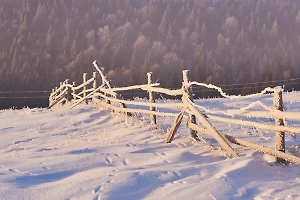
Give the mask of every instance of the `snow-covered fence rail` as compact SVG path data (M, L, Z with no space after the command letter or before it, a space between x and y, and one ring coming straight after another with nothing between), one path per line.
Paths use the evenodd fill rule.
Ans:
M83 83L77 86L75 86L75 81L71 84L68 83L68 79L61 83L60 82L60 87L58 88L53 89L51 95L50 93L49 101L49 105L48 109L58 104L63 104L72 100L73 104L78 104L84 101L86 105L87 103L87 95L95 90L97 78L96 80L96 72L93 72L93 77L88 80L86 79L87 77L87 73L83 73ZM93 84L93 88L87 89L87 88L92 82Z
M50 108L58 104L62 104L70 100L70 88L73 86L68 83L68 79L63 82L60 83L60 87L58 88L53 89L52 92L49 97L49 107L47 108Z
M114 112L122 112L131 115L131 113L140 113L150 115L151 124L156 124L157 120L156 116L170 116L176 118L164 142L168 143L172 142L175 134L183 118L188 118L188 127L191 131L191 137L199 141L197 133L206 134L216 139L222 148L231 157L239 156L229 144L232 143L251 148L276 157L279 162L289 161L300 164L300 158L285 153L285 142L284 140L285 132L293 134L300 134L300 128L291 127L284 123L284 119L300 120L300 113L283 111L282 100L282 91L281 87L271 88L266 88L260 93L241 97L226 94L222 89L213 85L189 81L189 73L187 70L183 71L183 83L182 88L173 90L159 87L160 83L152 83L152 74L148 72L148 83L143 85L138 85L125 87L113 88L102 70L95 61L93 64L101 76L102 84L98 87L96 75L94 71L92 79L86 80L86 74L84 74L82 84L75 87L75 84L69 84L67 80L60 85L60 87L53 91L49 99L49 108L59 103L71 102L70 109L83 102L87 103L87 99L92 99L95 105L105 108ZM224 97L229 99L248 98L262 95L267 92L274 92L274 109L269 108L260 102L255 102L247 107L236 110L231 110L223 111L223 115L221 116L210 110L195 104L193 101L192 88L193 85L215 89ZM274 150L245 140L221 133L211 124L215 121L243 126L254 127L259 129L268 130L276 133L276 146ZM138 89L149 93L149 101L145 102L125 100L120 97L119 92L129 91ZM182 102L178 103L159 103L155 102L154 93L164 94L172 96L182 96ZM244 120L245 117L269 118L274 118L275 123L271 124L266 124L250 121L252 120ZM251 106L257 103L268 111L250 111ZM166 108L173 111L167 112L159 112L160 108ZM73 96L73 99L67 99ZM181 110L179 114L175 113ZM239 118L233 118L239 115ZM132 105L128 107L125 105Z

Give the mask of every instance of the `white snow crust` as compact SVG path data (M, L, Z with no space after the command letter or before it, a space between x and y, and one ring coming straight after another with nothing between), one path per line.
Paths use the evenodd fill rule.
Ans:
M231 159L227 158L214 139L200 134L202 140L198 143L190 138L185 118L171 144L163 143L175 117L158 117L159 124L155 126L149 125L150 117L146 115L138 115L134 117L130 117L94 108L91 102L88 106L80 105L72 109L67 105L50 109L34 108L36 109L6 110L0 110L0 199L90 199L94 200L143 199L163 200L172 199L223 199L300 199L300 166L294 164L284 165L275 163L275 158L237 145L231 145L241 157ZM250 127L244 127L211 121L220 132L245 139L275 149L275 134ZM263 95L263 96L244 99L221 99L195 100L198 105L215 112L246 107L252 102L259 101L272 108L273 95ZM299 93L283 93L285 107L290 111L300 111ZM286 134L286 145L288 150L296 156L300 156L298 149L299 142L297 137ZM272 123L272 118L266 121L256 118L249 118L255 122ZM286 121L291 126L299 127L298 122L294 121ZM162 101L159 103L173 103L178 101ZM261 109L259 105L251 110Z

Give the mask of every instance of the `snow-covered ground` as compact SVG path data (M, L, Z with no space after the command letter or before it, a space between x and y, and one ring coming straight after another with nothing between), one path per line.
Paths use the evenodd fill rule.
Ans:
M204 136L202 142L195 142L189 136L189 131L183 122L171 144L163 144L166 134L174 119L170 117L158 117L158 127L149 126L149 116L139 115L135 117L126 118L120 115L93 108L92 103L87 106L81 105L71 110L66 106L49 109L0 110L0 199L129 199L223 199L300 199L300 166L292 164L287 166L274 163L274 158L233 144L234 149L239 153L240 158L228 159L212 138ZM219 131L253 141L262 145L274 148L274 140L275 134L256 129L212 122ZM258 99L265 104L272 107L273 95L265 95L258 98L231 100L223 99L197 100L197 104L212 110L223 110L243 107ZM300 111L299 93L284 93L284 100L286 108L291 111ZM298 140L287 134L287 145L290 149L294 149L294 154L298 153L295 147L300 144ZM292 124L297 122L288 122Z

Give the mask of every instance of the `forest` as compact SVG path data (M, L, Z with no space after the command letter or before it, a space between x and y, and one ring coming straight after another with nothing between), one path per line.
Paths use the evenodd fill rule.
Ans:
M300 1L295 0L151 0L7 0L0 0L0 100L1 108L15 106L16 101L29 102L26 104L46 106L48 92L66 78L77 83L82 83L82 75L85 71L91 77L94 70L92 63L95 59L104 69L111 82L115 87L139 84L145 84L147 79L146 72L152 72L155 79L162 87L173 88L181 88L182 78L182 70L186 69L190 70L192 80L221 86L229 94L248 94L257 92L268 86L284 85L286 91L300 90ZM213 97L214 93L206 90L196 89L197 97ZM37 97L30 99L27 95Z

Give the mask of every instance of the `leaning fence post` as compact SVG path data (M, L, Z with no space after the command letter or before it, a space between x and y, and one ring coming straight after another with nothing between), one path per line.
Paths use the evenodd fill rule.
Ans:
M150 103L155 103L155 95L153 91L148 91L149 95L149 99ZM156 119L156 115L152 114L150 114L151 122L152 125L156 125L157 124ZM148 84L152 84L153 82L152 72L148 72L147 75L148 80ZM151 106L150 107L150 111L154 111L156 110L155 107Z
M185 91L188 95L188 97L193 103L193 95L192 88L193 87L189 86L190 79L189 70L184 70L183 73L183 86ZM195 124L196 124L196 119L195 115L191 114L189 114L189 122ZM193 138L197 140L199 140L198 135L197 137L196 131L195 131L191 129L190 128L190 133Z
M282 87L280 86L278 86L274 88L274 108L279 111L283 111L283 106L282 91ZM285 133L283 132L276 132L276 150L278 151L285 152ZM275 122L276 126L283 126L284 124L284 122L282 118L278 118L280 119L275 119ZM277 158L277 162L285 163L284 162L286 161L280 158Z
M86 92L87 88L86 81L87 83L87 73L83 73L83 85L84 83L83 90L83 98L87 98L85 97L87 96ZM84 101L84 102L87 106L88 103L88 100L86 99Z

